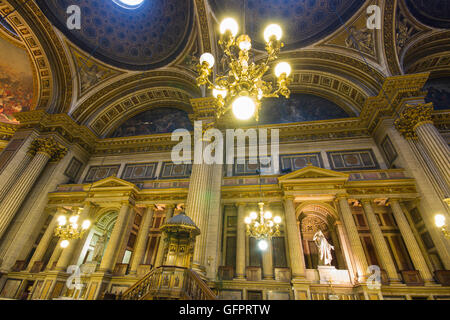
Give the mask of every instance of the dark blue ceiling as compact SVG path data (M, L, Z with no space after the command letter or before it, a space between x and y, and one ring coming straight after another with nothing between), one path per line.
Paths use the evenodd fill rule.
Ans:
M318 96L307 94L293 93L288 100L284 97L263 99L262 104L262 109L260 115L260 124L267 124L290 123L311 121L330 120L350 117L351 116L340 107L334 103L324 98Z
M118 5L113 0L36 0L41 9L51 22L73 42L89 54L112 65L122 68L134 70L147 70L163 66L172 61L182 50L186 44L193 26L193 5L192 0L145 0L144 4L135 10L126 9ZM67 25L68 14L66 12L70 5L78 5L81 9L81 30L68 30Z
M450 0L406 0L407 5L412 14L421 22L427 25L438 28L450 28Z
M365 1L359 0L244 0L209 0L209 1L219 20L227 16L232 16L239 20L239 26L243 25L245 11L246 28L245 32L250 35L256 46L261 48L263 44L263 34L265 26L271 23L277 23L282 26L284 33L282 41L286 44L286 49L295 49L309 45L331 34L358 11ZM241 27L240 34L244 31Z
M118 127L111 135L111 137L119 137L132 136L167 133L170 133L177 129L181 129L194 130L188 116L187 112L179 109L167 107L159 107L157 108L151 109L141 113L127 120Z

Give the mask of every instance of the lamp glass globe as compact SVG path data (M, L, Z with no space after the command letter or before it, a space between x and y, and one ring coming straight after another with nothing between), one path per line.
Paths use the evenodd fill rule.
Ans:
M209 68L212 68L214 66L215 60L214 56L210 53L206 52L207 53L203 53L200 58L200 64L203 64L205 62L207 63Z
M272 37L275 36L276 40L280 40L282 36L282 30L280 26L276 24L271 24L267 26L264 31L264 38L266 42L269 42Z
M441 227L445 226L446 220L444 215L440 214L439 214L435 216L435 223L438 228L443 228Z
M59 216L57 222L58 220L58 224L61 226L64 226L67 222L67 220L65 216Z
M82 225L82 229L85 230L86 230L90 227L91 223L89 220L84 220L86 221L83 221Z
M238 25L235 19L231 18L226 18L221 22L220 27L220 33L223 34L227 31L230 31L233 36L233 37L237 35L238 29Z
M291 66L286 62L281 62L277 64L275 68L275 75L278 77L280 77L283 73L286 74L287 78L291 73Z
M263 251L267 250L268 246L268 242L267 241L263 239L264 240L260 240L258 243L258 246L261 251Z
M70 244L68 240L63 240L62 242L61 240L60 246L63 248L67 248L69 245Z
M233 101L232 107L233 113L237 119L242 120L248 120L254 115L256 108L255 102L250 97L246 96L241 96L237 98Z

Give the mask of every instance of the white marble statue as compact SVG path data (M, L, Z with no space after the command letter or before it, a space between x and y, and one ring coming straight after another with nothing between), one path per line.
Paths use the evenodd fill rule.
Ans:
M97 241L94 249L93 256L93 261L96 262L100 263L102 259L103 253L105 246L106 238L106 234L103 234Z
M315 233L313 239L317 246L319 250L320 254L320 261L324 263L325 266L331 266L332 258L331 250L334 250L334 246L330 245L321 230Z

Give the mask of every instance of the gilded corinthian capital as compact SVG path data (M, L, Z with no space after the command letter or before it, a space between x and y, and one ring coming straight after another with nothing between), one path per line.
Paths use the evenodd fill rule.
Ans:
M395 125L397 129L405 138L410 139L416 139L417 137L415 132L415 128L420 125L426 123L432 123L432 119L433 103L427 103L429 104L406 105L406 107L399 117L395 122Z
M56 142L53 138L38 138L33 141L29 149L28 153L32 154L41 153L47 154L50 158L50 161L54 162L58 162L60 160L65 156L67 152L67 148L62 146Z

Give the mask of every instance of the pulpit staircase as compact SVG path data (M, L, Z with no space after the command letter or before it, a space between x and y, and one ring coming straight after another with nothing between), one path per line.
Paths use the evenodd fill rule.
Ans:
M191 269L179 267L162 266L152 270L117 298L120 300L203 300L216 300L217 298L213 292L203 280L199 276L196 272Z

